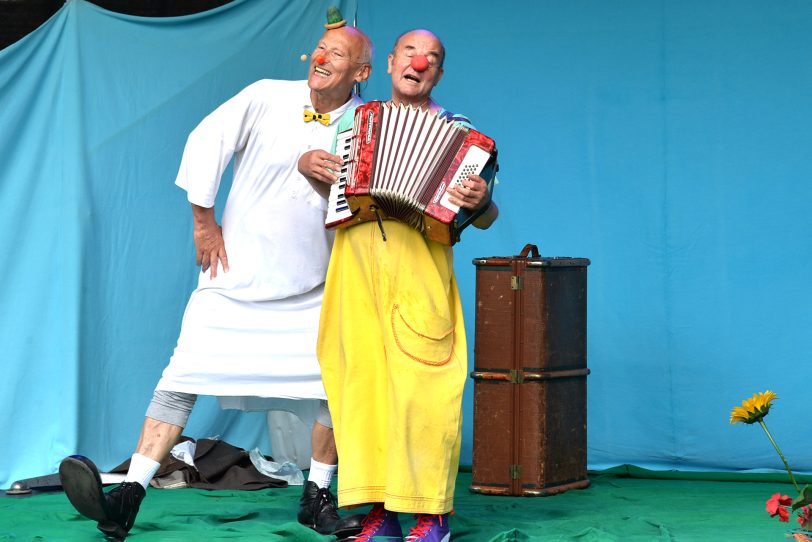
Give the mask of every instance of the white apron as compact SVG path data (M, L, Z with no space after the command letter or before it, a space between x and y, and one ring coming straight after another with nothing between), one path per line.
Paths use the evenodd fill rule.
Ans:
M187 305L177 346L156 389L197 394L237 397L250 396L289 399L325 399L315 349L323 287L333 237L324 227L326 203L297 170L298 158L309 149L331 149L337 120L346 109L361 102L356 96L331 114L330 126L301 120L303 108L310 105L306 81L261 81L255 82L207 116L189 136L175 184L186 190L189 202L205 207L213 207L222 174L234 157L234 177L222 218L223 236L231 270L211 280L209 272L202 273ZM232 400L229 406L240 406Z

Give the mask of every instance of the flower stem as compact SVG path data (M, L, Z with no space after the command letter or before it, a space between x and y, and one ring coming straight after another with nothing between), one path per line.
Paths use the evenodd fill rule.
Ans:
M791 481L794 486L796 490L800 495L801 491L796 481L788 463L772 436L762 418L761 420L760 418L759 423L764 430L780 457L783 462L788 473Z

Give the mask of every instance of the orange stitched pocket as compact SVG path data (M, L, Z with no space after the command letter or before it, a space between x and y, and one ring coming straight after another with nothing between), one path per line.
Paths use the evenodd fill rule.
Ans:
M429 365L442 365L448 362L453 355L454 335L454 323L436 314L412 309L408 311L396 303L392 306L391 317L391 323L394 339L400 350L413 360Z

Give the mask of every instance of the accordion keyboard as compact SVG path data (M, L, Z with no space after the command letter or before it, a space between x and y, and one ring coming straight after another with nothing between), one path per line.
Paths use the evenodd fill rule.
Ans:
M341 157L343 164L338 174L338 181L331 186L328 202L327 215L325 223L328 225L340 223L352 217L352 213L345 197L345 190L348 177L350 150L351 152L352 136L353 130L349 129L337 134L336 140L336 154Z

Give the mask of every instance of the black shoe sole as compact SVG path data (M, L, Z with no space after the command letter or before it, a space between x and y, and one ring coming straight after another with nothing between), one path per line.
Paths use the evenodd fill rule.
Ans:
M350 516L342 518L339 522L339 524L332 534L340 541L359 534L363 528L361 521L365 518L365 514L359 514ZM344 526L341 525L343 522Z
M123 540L129 534L118 524L109 520L105 507L105 499L99 470L91 460L83 456L71 456L60 462L59 473L62 486L70 502L79 513L87 518L97 522L97 528L107 537L116 540Z
M79 513L92 520L99 522L109 522L105 509L105 503L101 480L98 469L89 459L82 456L70 456L62 461L59 468L59 472L62 486L70 502Z
M299 521L300 524L320 534L325 535L330 535L334 533L332 528L323 528L320 530L316 524Z
M97 524L97 528L108 538L114 540L123 540L129 533L116 523L110 522L106 520Z

